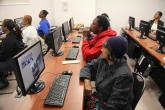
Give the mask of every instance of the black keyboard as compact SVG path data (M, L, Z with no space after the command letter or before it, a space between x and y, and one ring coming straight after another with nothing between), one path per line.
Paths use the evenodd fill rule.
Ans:
M65 59L68 60L76 60L79 52L79 47L74 47L70 48L70 49Z
M72 75L60 75L59 77L54 79L53 83L45 100L44 103L44 105L57 106L63 107L61 106L63 106L67 91L67 90L71 76Z
M81 37L75 37L72 39L72 43L80 43L81 39Z

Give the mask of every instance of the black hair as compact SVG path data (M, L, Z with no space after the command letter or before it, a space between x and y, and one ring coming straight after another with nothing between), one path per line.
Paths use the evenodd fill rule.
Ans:
M22 33L21 29L19 29L19 28L14 22L12 19L6 19L3 21L3 25L5 28L6 26L8 30L11 31L15 31L17 36L17 39L21 41L22 41L22 37L21 33Z
M42 11L44 15L45 18L48 14L48 11L46 10L42 10Z
M102 13L101 15L106 17L109 18L108 14L106 13Z
M15 25L13 20L11 19L6 19L3 21L3 25L5 28L6 26L8 30L11 31L14 29Z
M160 17L162 17L163 13L160 11L158 11Z
M109 28L107 27L111 27L110 26L109 20L105 17L106 16L100 15L96 17L97 21L99 26L103 27L103 31L107 30Z

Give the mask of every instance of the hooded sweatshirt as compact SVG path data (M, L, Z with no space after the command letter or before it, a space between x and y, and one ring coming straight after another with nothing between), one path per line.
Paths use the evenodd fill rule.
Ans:
M89 41L90 40L84 40L82 46L82 51L83 57L85 61L95 59L99 57L101 53L101 50L103 46L102 46L103 44L109 37L116 36L117 32L113 30L110 28L109 28L105 31L104 31L97 35L93 37L93 39Z

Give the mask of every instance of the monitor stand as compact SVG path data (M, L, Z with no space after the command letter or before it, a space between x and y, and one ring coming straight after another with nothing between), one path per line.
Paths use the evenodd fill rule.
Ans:
M129 31L135 31L130 27L129 27Z
M30 93L37 93L41 91L45 88L45 83L41 80L40 80L36 81L36 82L32 87L30 91Z
M61 56L65 53L64 52L59 50L58 52L54 52L54 51L51 52L52 56Z
M141 32L140 36L138 37L141 39L146 39L145 35L144 37L144 32Z
M160 46L157 50L156 48L156 52L160 53L165 54L165 50L163 50L163 46Z

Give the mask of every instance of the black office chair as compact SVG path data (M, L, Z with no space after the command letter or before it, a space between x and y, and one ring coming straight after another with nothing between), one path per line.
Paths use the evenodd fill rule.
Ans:
M139 101L143 93L145 88L145 84L144 79L139 73L133 72L134 81L133 88L134 98L132 106L133 110L135 110L135 108Z

